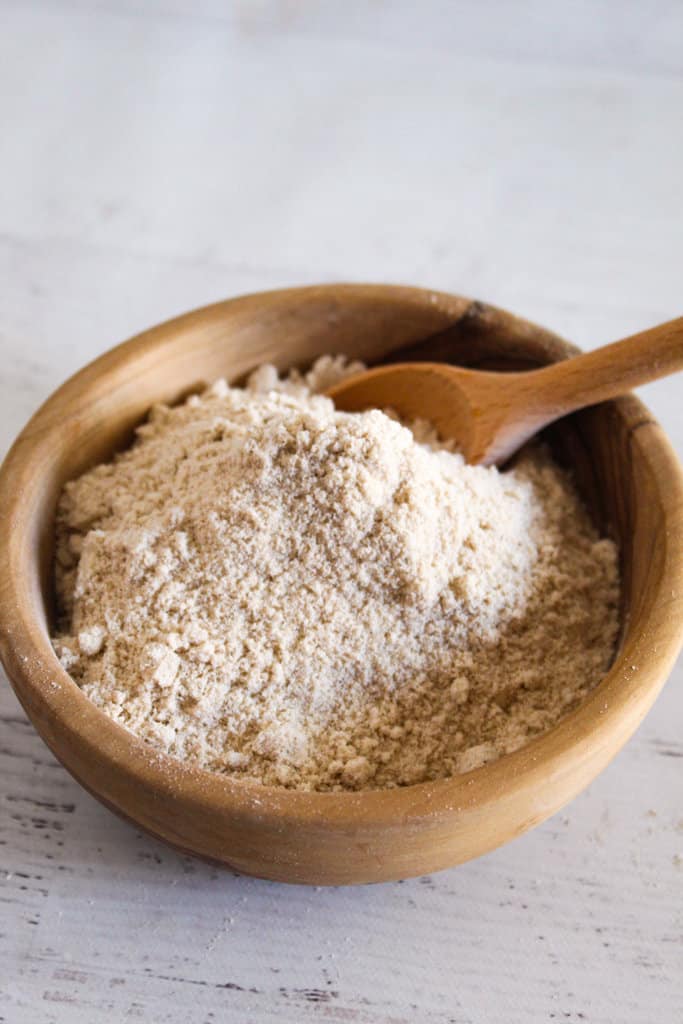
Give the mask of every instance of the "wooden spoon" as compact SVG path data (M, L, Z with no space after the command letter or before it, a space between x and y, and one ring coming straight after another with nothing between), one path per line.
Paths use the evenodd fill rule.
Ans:
M517 372L494 372L474 371L440 363L408 363L380 366L342 381L326 391L341 411L358 411L370 408L392 408L404 419L423 418L433 423L443 438L455 438L468 463L502 464L543 427L574 411L621 395L634 387L683 369L683 316L604 347L537 370Z

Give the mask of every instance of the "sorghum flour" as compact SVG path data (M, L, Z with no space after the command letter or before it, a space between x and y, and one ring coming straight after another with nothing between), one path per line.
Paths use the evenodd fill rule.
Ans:
M155 407L129 450L65 486L58 510L56 580L62 620L53 644L65 668L101 710L160 750L205 768L272 785L318 790L393 787L460 773L516 749L557 722L598 682L609 666L617 632L618 575L616 546L596 534L570 480L541 447L528 447L509 471L471 466L420 423L407 427L382 411L343 414L318 392L350 370L342 360L324 357L309 374L280 380L272 367L261 367L241 389L220 382L177 407Z

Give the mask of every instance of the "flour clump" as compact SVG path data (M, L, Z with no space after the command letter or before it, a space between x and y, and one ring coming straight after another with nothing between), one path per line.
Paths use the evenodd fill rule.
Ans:
M421 422L406 427L384 411L344 414L318 392L359 367L325 356L307 373L280 379L272 366L259 368L242 389L220 382L176 407L155 406L130 449L65 486L58 509L56 579L61 620L53 644L65 668L100 709L155 747L189 763L270 785L319 790L381 788L432 780L463 772L517 749L577 705L608 669L617 636L618 573L615 544L598 537L569 479L542 447L529 446L509 471L471 466Z

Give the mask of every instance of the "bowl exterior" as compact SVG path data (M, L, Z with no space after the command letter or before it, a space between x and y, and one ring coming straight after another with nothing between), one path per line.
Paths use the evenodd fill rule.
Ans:
M683 598L683 483L679 465L664 434L641 403L630 396L585 412L560 429L556 446L577 465L577 479L596 516L621 542L625 625L613 669L582 705L547 734L511 756L457 778L395 790L358 793L300 793L255 786L193 768L159 753L110 720L91 703L59 665L49 641L54 508L63 483L125 444L134 426L156 400L176 400L191 389L222 375L235 380L266 360L280 368L307 364L319 354L337 351L372 363L392 359L440 359L474 367L520 369L567 357L576 351L552 334L500 310L458 297L411 288L367 285L332 285L251 295L201 309L148 331L97 359L59 389L34 416L15 443L0 472L0 544L5 570L0 583L0 656L19 699L44 741L78 781L112 810L181 850L266 878L315 884L343 884L396 879L449 867L490 850L548 817L572 798L600 772L637 727L663 685L680 647Z

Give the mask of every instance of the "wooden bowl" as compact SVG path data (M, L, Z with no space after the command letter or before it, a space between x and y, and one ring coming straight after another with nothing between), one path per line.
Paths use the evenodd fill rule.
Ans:
M445 868L488 851L539 823L572 798L604 768L641 721L666 679L680 646L683 593L683 483L679 464L662 430L640 402L631 396L585 411L555 429L551 439L559 456L574 463L579 484L599 524L620 542L624 591L621 648L608 675L581 706L547 734L497 762L456 778L388 791L312 794L261 787L187 766L156 751L100 712L62 669L49 644L54 509L62 484L125 445L153 402L176 400L198 385L223 375L235 380L267 359L282 368L310 363L319 353L340 352L372 362L389 359L437 359L490 368L530 367L566 357L575 350L550 333L502 311L457 297L402 287L333 285L252 295L204 308L149 330L99 358L64 384L42 407L19 436L0 471L0 655L17 695L44 741L75 778L107 806L177 848L254 875L295 883L340 884L396 879Z

